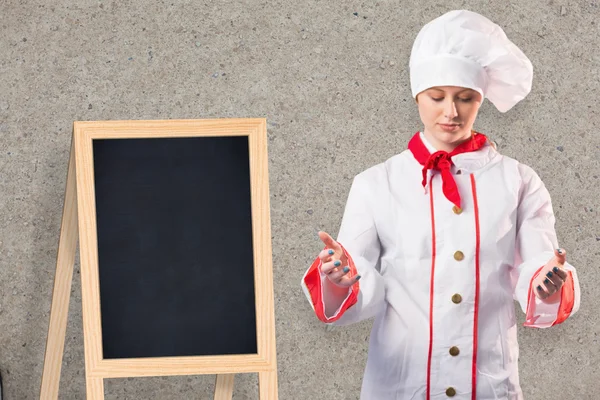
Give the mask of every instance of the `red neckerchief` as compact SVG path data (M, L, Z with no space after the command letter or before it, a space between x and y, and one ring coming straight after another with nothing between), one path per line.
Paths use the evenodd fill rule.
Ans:
M419 131L417 132L408 143L408 148L419 163L424 166L422 171L423 175L422 185L425 187L427 182L427 169L435 169L441 172L443 185L443 192L447 199L460 208L461 206L461 200L456 183L450 171L452 163L451 157L460 153L476 151L483 147L488 139L484 134L474 132L470 139L462 143L451 152L441 150L431 154L421 139Z

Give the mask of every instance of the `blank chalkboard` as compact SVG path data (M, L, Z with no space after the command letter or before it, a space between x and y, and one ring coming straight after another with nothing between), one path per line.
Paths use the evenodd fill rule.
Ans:
M103 359L238 354L257 354L257 341L248 136L227 136L223 137L189 137L93 139L93 159L97 234L98 264Z
M258 373L260 400L277 400L277 374L266 118L217 118L190 120L76 121L73 126L73 136L67 176L40 399L57 400L67 324L76 248L79 244L86 396L90 400L104 400L104 379L137 377L215 374L215 399L231 400L235 373Z

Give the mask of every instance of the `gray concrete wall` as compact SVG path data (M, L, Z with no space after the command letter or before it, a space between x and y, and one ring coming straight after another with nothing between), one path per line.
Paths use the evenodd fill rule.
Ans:
M505 115L486 102L474 127L498 142L500 151L533 167L545 182L553 198L560 244L568 251L568 260L578 268L582 291L582 310L566 323L548 330L520 329L520 373L526 399L600 399L598 325L600 237L598 186L600 182L600 55L600 4L596 1L372 1L154 1L51 1L1 0L0 11L0 366L4 376L6 400L37 399L41 379L72 124L77 120L266 117L268 121L270 183L280 400L358 399L371 323L329 330L315 318L299 287L300 277L322 247L315 234L320 228L336 236L351 179L355 174L405 149L409 137L422 127L409 88L407 64L413 39L421 25L455 7L480 12L503 26L511 39L529 56L536 70L532 95ZM105 383L107 399L211 399L214 376L112 379ZM85 399L80 282L76 263L61 383L61 399ZM257 376L251 374L237 377L234 399L257 399Z

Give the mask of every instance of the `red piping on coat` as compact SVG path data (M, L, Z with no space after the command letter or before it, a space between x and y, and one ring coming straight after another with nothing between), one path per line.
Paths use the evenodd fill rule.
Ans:
M472 400L476 400L476 392L477 354L478 332L479 293L480 291L480 237L479 214L475 179L473 173L469 176L471 177L472 194L474 202L474 208L476 232L476 247L475 270L476 279L475 304L474 314L473 333L473 350L472 373Z
M429 347L427 367L426 399L430 400L431 363L432 357L433 333L433 304L434 282L435 261L436 255L436 247L435 224L434 212L433 189L432 181L434 176L432 175L429 183L430 201L432 240L432 261L431 266L430 289L429 323Z

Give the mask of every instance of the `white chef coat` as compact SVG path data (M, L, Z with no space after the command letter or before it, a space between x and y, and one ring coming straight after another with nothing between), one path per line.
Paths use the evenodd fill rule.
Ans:
M344 303L333 315L325 315L322 290L325 277L320 271L320 258L316 259L302 279L302 287L318 317L327 324L346 325L375 317L361 393L361 400L472 399L483 400L499 399L518 400L523 399L518 376L518 344L513 299L518 301L526 316L525 326L544 328L561 322L579 309L580 295L576 271L570 263L564 263L569 277L561 291L561 301L555 304L544 304L534 294L531 282L538 272L553 256L558 244L554 227L555 221L549 193L533 169L509 157L502 155L488 142L480 150L454 155L451 171L461 196L462 212L443 195L441 173L429 171L427 188L422 187L422 167L408 149L397 155L357 175L352 183L337 240L350 260L351 275L361 274L361 279L351 287ZM436 151L421 132L420 137L431 153Z

